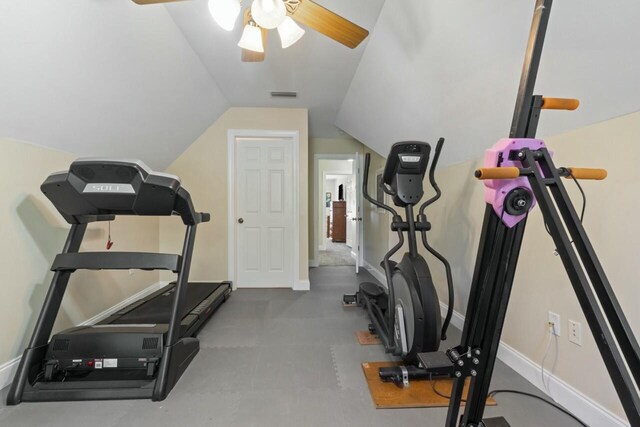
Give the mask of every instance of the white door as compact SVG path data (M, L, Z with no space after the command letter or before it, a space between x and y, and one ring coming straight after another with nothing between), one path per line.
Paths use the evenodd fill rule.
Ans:
M347 177L345 182L346 192L346 243L354 254L357 253L357 248L353 249L356 244L357 213L356 204L356 183L353 175Z
M236 271L235 278L238 287L293 287L293 276L294 221L293 214L293 145L291 140L283 139L238 138L236 148L235 182L236 218Z
M356 264L355 269L358 274L360 267L364 262L364 234L363 211L363 195L362 191L363 181L363 158L361 154L356 152L355 167L355 203L356 216L355 221L355 242L352 250L356 255Z

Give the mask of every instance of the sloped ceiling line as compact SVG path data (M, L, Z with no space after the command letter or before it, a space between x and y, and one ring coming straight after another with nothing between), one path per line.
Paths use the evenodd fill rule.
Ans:
M436 141L440 135L448 138L441 164L459 162L480 156L485 148L508 133L534 5L534 1L494 0L490 2L403 0L400 8L397 2L386 2L338 113L336 125L384 156L395 141L410 139ZM640 3L634 0L621 0L614 3L595 0L567 0L554 3L537 84L537 92L549 96L580 98L582 106L575 112L547 112L541 120L538 135L549 136L640 110L640 85L636 84L640 69L640 62L634 52L640 52L640 27L637 23L640 12Z

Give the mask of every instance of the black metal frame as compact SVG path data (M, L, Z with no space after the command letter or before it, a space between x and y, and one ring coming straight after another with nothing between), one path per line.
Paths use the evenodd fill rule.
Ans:
M128 388L116 387L107 382L70 387L63 383L40 386L35 382L35 378L42 368L42 362L65 291L71 275L76 269L87 268L124 268L125 261L121 253L78 253L79 249L87 227L87 223L72 224L67 240L52 269L55 273L28 346L25 350L7 397L7 404L16 405L23 401L80 400L136 398L150 398L154 400L163 400L168 394L199 349L198 339L190 337L181 337L180 332L182 316L181 303L185 296L194 244L197 224L203 217L197 214L194 224L187 225L182 255L136 253L127 253L126 257L131 266L157 269L161 268L177 271L176 289L162 357L154 380L149 382L131 381ZM85 261L88 265L82 266L80 261Z
M626 414L632 426L640 426L640 399L637 388L640 383L640 348L620 306L562 182L560 170L556 169L546 148L535 150L526 148L510 154L521 162L520 175L527 177L593 335ZM445 425L468 427L508 425L503 418L483 419L484 411L526 224L526 217L512 228L507 227L491 205L487 204L461 342L459 346L447 351L451 364L451 372L455 379ZM534 88L550 12L552 0L536 0L535 8L510 135L511 138L534 138L542 105L542 97L533 95ZM463 416L458 417L465 381L470 376L471 381ZM419 356L425 365L430 359L428 353Z
M66 242L61 253L56 258L52 266L54 274L30 341L24 352L7 397L7 405L15 405L25 401L42 401L147 398L160 401L165 398L199 350L199 340L190 336L181 336L181 325L184 314L183 309L195 240L197 225L210 220L210 214L195 211L189 193L180 186L177 178L152 174L140 166L134 171L145 179L138 187L135 199L131 199L129 208L110 208L108 204L96 206L86 201L90 198L96 199L95 193L86 193L75 188L70 181L76 179L74 169L87 164L94 166L99 161L91 160L79 160L72 164L69 172L51 174L41 188L71 226ZM43 370L49 341L71 274L79 269L125 269L130 268L172 270L177 276L170 317L163 342L162 356L154 376L148 380L112 380L82 381L82 385L58 381L46 382L38 381ZM79 252L88 223L98 221L111 221L118 215L145 215L168 216L179 214L186 227L184 242L181 254L166 254L103 252ZM137 163L104 160L105 165L112 167L134 167ZM147 367L153 373L155 369L155 362L149 361ZM130 197L127 192L116 194L125 197Z

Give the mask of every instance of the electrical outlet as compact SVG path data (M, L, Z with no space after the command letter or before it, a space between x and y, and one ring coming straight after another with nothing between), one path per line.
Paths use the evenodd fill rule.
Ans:
M569 341L577 345L582 346L582 324L573 320L569 320Z
M548 318L549 326L551 327L553 335L560 336L561 334L561 319L559 314L549 311L548 314Z

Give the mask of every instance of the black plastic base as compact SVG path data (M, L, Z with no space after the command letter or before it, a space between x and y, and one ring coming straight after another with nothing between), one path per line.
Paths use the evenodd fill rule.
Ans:
M419 353L417 357L422 366L431 374L434 376L447 376L452 374L454 369L454 365L447 355L443 352L430 352L426 353Z
M510 425L506 420L505 418L501 417L498 417L494 418L483 419L482 423L485 427L510 427Z

